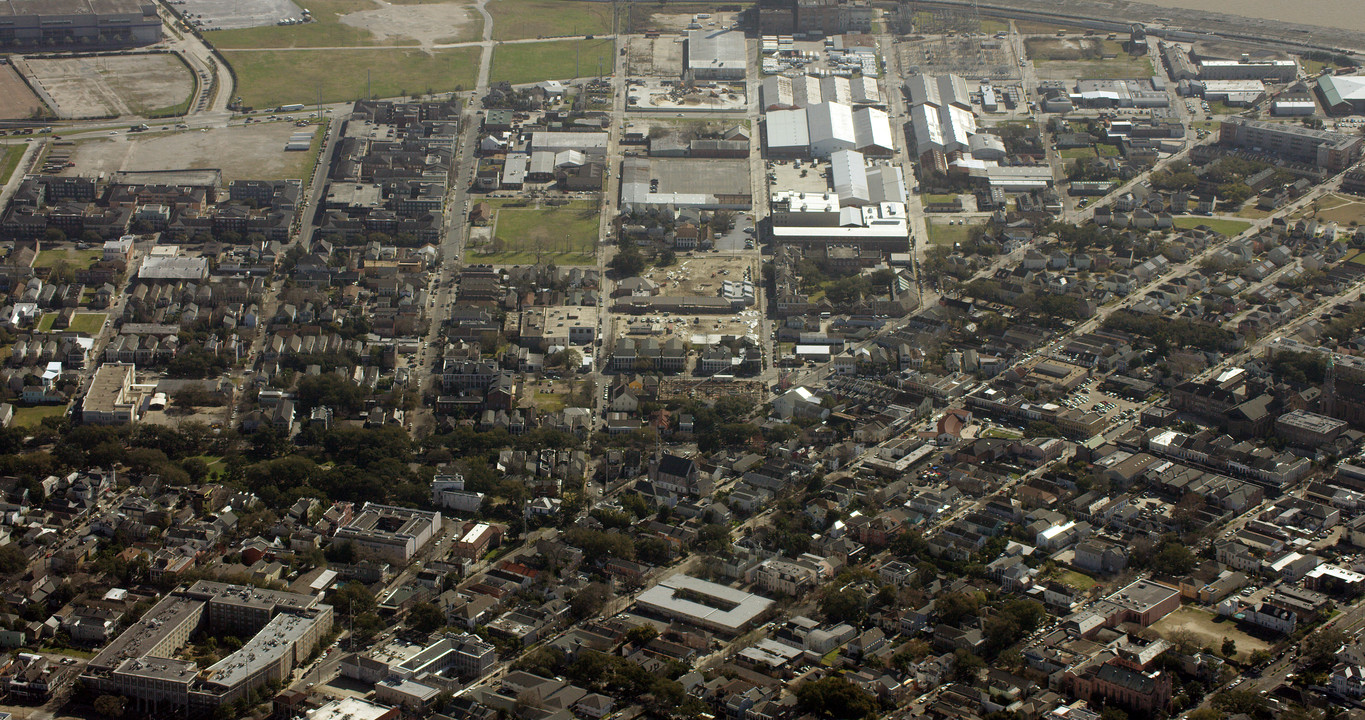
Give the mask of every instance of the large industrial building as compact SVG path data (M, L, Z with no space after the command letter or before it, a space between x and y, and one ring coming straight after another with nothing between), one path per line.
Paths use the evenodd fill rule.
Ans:
M63 48L129 46L153 44L162 40L162 23L154 3L147 0L0 0L0 48Z
M906 89L910 104L910 115L916 154L924 166L933 168L940 173L946 173L950 156L968 153L971 137L977 133L977 124L971 108L969 92L963 79L955 75L932 76L921 74L907 78Z
M1232 118L1221 123L1219 142L1224 145L1277 155L1290 160L1311 164L1324 169L1339 171L1351 166L1360 156L1365 138L1337 132L1313 129L1297 124L1283 124L1240 118Z
M1200 80L1265 80L1282 83L1292 82L1298 77L1298 64L1292 60L1251 60L1245 56L1239 60L1202 60L1198 63Z
M898 202L869 203L862 206L842 205L839 195L832 193L779 192L772 195L769 233L777 243L823 248L834 246L854 247L883 254L907 252L909 231L905 205Z
M894 165L868 165L864 154L851 150L839 150L830 155L830 179L842 206L862 206L886 202L905 203L907 199L902 168Z
M739 31L713 28L692 30L688 32L686 48L686 79L698 81L744 81L746 73L747 54L744 34Z
M189 587L169 594L89 662L82 679L93 692L122 695L131 699L136 709L153 714L164 713L211 716L216 707L233 703L272 683L287 681L295 669L302 665L332 628L333 607L320 603L315 596L200 580ZM173 657L201 628L220 636L251 637L244 645L209 668L199 668L196 663Z
M1347 76L1325 75L1318 80L1317 87L1326 109L1333 114L1356 114L1365 113L1365 76Z
M831 75L823 77L804 75L794 77L775 75L764 79L761 90L762 104L765 111L802 108L828 101L856 106L883 106L884 102L876 78L867 76L848 77Z
M889 117L885 111L867 106L856 110L842 103L824 102L801 109L773 111L765 115L766 144L768 152L772 156L828 158L836 150L854 150L872 156L889 156L894 152Z

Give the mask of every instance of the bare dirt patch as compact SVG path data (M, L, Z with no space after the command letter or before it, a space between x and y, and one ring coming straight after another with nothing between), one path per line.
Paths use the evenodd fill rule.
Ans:
M71 58L31 59L26 61L35 81L43 87L57 105L56 111L61 118L80 118L149 113L175 106L185 101L195 89L194 77L179 59L169 54L142 54L121 56L95 56Z
M249 126L174 133L155 133L143 135L125 135L78 142L71 159L76 164L63 174L89 176L120 171L140 171L217 168L221 170L225 183L237 179L277 179L306 177L313 153L284 151L289 136L302 130L291 123L281 122Z
M421 5L404 5L382 4L379 8L345 14L339 19L342 24L369 31L380 44L399 39L414 39L424 46L435 44L478 39L479 22L471 6L462 3L442 3Z
M0 68L0 119L26 119L43 110L45 106L42 102L23 81L13 66L8 64L2 64Z

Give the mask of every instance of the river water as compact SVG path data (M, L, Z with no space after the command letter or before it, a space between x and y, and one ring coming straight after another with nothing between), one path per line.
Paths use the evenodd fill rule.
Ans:
M1352 30L1365 32L1365 10L1359 0L1140 0L1153 5L1223 13L1240 16Z

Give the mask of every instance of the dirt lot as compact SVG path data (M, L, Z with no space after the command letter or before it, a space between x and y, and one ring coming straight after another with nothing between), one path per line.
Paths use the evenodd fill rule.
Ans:
M662 37L652 39L641 36L632 36L628 39L626 74L630 76L645 77L662 77L675 78L682 72L683 56L683 43L677 42L678 36L667 35Z
M51 59L27 59L27 64L33 74L33 79L43 87L57 105L57 114L63 118L81 118L150 113L175 106L185 101L195 90L194 78L188 68L175 56L168 54L142 54L122 56L98 56Z
M646 22L646 27L664 32L685 32L694 17L689 13L673 13L656 12L651 14ZM698 6L697 12L708 12L712 17L699 21L708 28L727 26L738 20L738 13L730 12L711 12ZM663 38L671 42L670 38ZM634 7L631 12L635 12Z
M1182 631L1191 633L1196 636L1207 646L1219 648L1224 638L1231 638L1236 644L1238 657L1245 658L1256 650L1270 650L1271 644L1247 634L1240 629L1235 621L1230 619L1222 620L1207 612L1189 607L1183 607L1159 621L1151 627L1168 640L1173 633Z
M659 284L659 295L692 295L713 297L718 295L722 282L743 280L746 267L750 271L752 279L757 283L761 276L759 258L738 258L722 253L697 253L690 256L681 254L676 265L646 270L642 276Z
M476 39L479 28L478 16L471 7L462 3L442 3L427 5L398 5L386 4L376 9L351 13L341 16L340 23L372 32L378 44L386 44L393 39L408 38L416 39L424 46L436 43L453 42Z
M0 119L23 119L31 117L36 111L40 111L45 107L41 101L22 80L12 65L4 64L0 66Z
M77 142L72 159L76 166L67 169L64 174L88 176L103 172L217 168L222 170L224 180L305 178L313 153L303 152L285 152L283 148L290 135L303 129L286 122L200 131L135 135L120 132L119 136Z

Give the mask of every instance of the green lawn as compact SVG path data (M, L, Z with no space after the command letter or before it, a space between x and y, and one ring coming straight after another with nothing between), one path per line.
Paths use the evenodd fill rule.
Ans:
M1207 226L1213 230L1229 237L1234 236L1251 227L1252 223L1234 220L1209 218L1198 216L1182 216L1174 219L1173 223L1174 227L1184 229L1192 229L1202 225Z
M0 157L0 185L7 183L17 168L25 151L26 145L7 145Z
M503 40L578 35L610 34L612 30L612 5L608 3L587 2L571 0L495 0L486 6L493 19L493 40Z
M474 86L477 78L479 48L457 48L437 51L407 50L336 50L224 53L237 74L239 93L247 107L266 108L299 102L310 103L317 102L319 89L323 103L351 101L365 97L368 75L372 96L380 98L427 92L447 92Z
M202 460L208 465L209 473L208 479L215 480L222 474L225 469L225 465L223 456L208 455L192 456L193 457Z
M563 409L566 405L568 397L568 393L546 393L537 391L534 395L533 401L538 409L543 412L556 412Z
M599 64L604 74L610 74L614 67L615 44L612 40L577 41L568 40L533 43L499 45L495 47L490 74L490 82L509 82L513 84L526 84L552 79L566 79L597 76Z
M1099 157L1118 157L1120 154L1120 150L1118 146L1111 144L1098 144L1094 147Z
M478 261L504 265L546 263L552 262L558 265L586 265L596 263L595 248L599 230L599 213L596 203L576 202L557 207L509 207L507 202L494 205L497 209L493 241L473 255Z
M45 417L62 417L67 409L66 405L41 405L30 407L15 407L12 423L12 427L30 427L39 425Z
M59 313L51 312L42 315L36 325L37 331L45 333L51 331Z
M1097 157L1097 153L1094 147L1084 147L1080 148L1066 148L1059 151L1060 158L1067 160L1088 159Z
M945 223L929 222L927 223L930 244L952 246L956 243L967 241L972 224L949 225Z
M951 203L959 199L959 196L955 194L935 194L931 193L922 195L922 202L925 204L934 204Z
M76 313L73 317L72 322L66 331L80 333L93 336L99 333L107 319L107 314L103 313Z
M1060 582L1083 592L1088 590L1098 582L1089 576L1079 572L1067 570L1058 574L1056 579Z
M103 248L95 248L84 250L77 250L73 248L58 248L40 251L34 263L34 268L52 267L63 261L70 266L83 269L88 268L103 257Z

